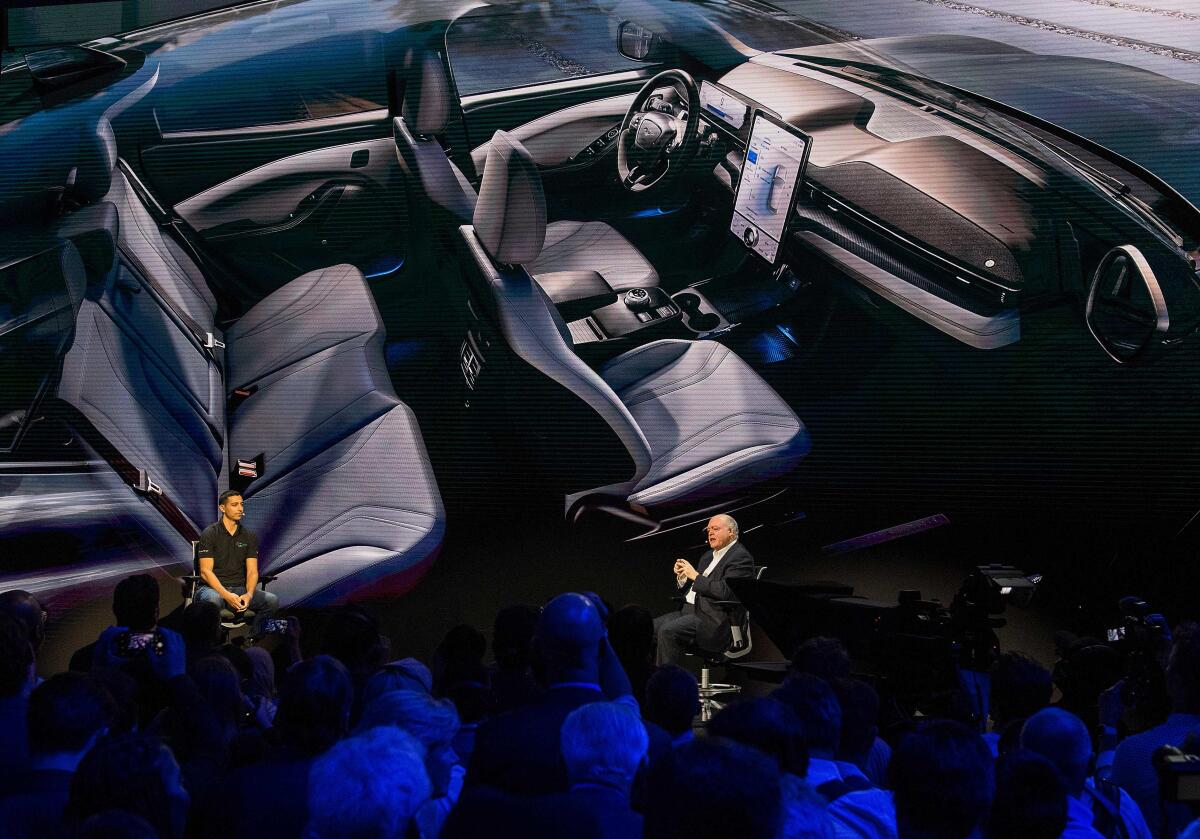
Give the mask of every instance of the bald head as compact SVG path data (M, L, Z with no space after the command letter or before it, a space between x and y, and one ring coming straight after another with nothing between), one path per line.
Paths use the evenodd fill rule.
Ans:
M1041 755L1054 764L1072 795L1081 793L1087 776L1092 755L1091 739L1084 723L1072 713L1056 708L1046 708L1036 713L1027 720L1022 728L1020 740L1021 747Z
M31 645L36 652L44 639L45 629L43 618L43 607L36 597L27 591L19 590L10 590L0 594L0 613L6 614L18 621L26 628Z
M544 607L538 621L536 636L537 646L551 680L581 680L594 681L597 676L597 659L599 644L605 636L605 629L598 610L587 597L576 593L565 593L554 598Z

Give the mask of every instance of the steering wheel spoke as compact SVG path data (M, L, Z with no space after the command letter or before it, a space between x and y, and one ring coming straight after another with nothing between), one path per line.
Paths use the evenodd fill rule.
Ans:
M619 140L617 160L618 175L624 188L631 191L641 192L656 186L686 168L684 164L697 145L700 107L698 88L692 76L683 70L666 70L649 80L635 98L623 122ZM683 91L687 101L674 108L648 108L655 91L668 85Z

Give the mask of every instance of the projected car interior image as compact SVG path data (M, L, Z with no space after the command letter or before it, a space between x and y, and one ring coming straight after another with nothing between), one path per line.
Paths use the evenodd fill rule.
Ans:
M462 571L489 539L554 551L576 544L619 559L651 545L660 553L691 546L716 511L800 554L876 528L935 515L1051 555L1027 535L1047 522L1090 564L1122 541L1182 531L1197 506L1181 487L1195 486L1191 361L1200 314L1200 193L1192 153L1170 122L1197 102L1192 85L1112 62L1036 53L987 39L947 34L858 39L757 4L644 0L564 4L436 2L354 4L306 0L243 4L27 53L3 67L0 100L0 488L0 585L51 594L102 586L143 567L183 579L194 572L198 535L216 520L221 492L238 490L272 591L284 607L407 594L437 576L471 592L522 569L505 560L484 574ZM1057 77L1110 117L1086 131L1076 100L1046 88ZM986 68L1037 66L1017 80ZM1106 531L1086 526L1103 508Z

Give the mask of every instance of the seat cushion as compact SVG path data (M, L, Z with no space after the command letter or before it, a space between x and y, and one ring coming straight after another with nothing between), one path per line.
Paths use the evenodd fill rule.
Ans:
M601 375L630 411L651 447L651 466L629 496L629 501L649 507L700 500L725 495L784 474L792 470L811 448L807 431L790 407L759 375L726 346L713 341L664 340L647 344L615 358L601 369Z
M600 221L558 221L547 225L543 249L534 262L525 267L534 277L545 273L571 271L594 271L600 273L613 290L621 291L636 287L658 286L659 282L657 272L634 245L612 227Z
M349 341L362 345L383 340L383 324L363 274L352 265L342 264L309 272L288 283L263 299L226 331L226 383L230 389L250 385L267 375L328 348Z
M376 593L401 591L415 584L434 559L444 532L444 509L414 414L400 403L386 413L281 477L262 486L257 480L246 493L246 524L260 536L260 554L269 573L279 575L270 588L283 603L316 606L334 603L366 587Z
M261 379L257 390L233 411L230 418L228 451L231 464L238 459L251 460L263 456L263 472L256 480L266 483L313 457L393 408L398 402L381 352L367 351L351 343L344 343L325 350Z

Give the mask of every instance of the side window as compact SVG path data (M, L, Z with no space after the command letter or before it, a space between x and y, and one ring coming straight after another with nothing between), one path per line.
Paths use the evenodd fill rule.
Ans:
M256 45L254 50L239 49L228 63L215 62L215 66L192 75L187 67L186 76L171 84L171 68L167 62L155 109L161 131L228 130L337 116L387 107L387 81L383 44L379 33L369 31L336 34L315 39L311 35L287 45L288 36L243 42Z
M447 52L459 94L463 96L535 84L642 68L647 65L622 56L617 50L617 22L595 4L570 4L551 13L540 3L515 3L510 5L480 7L455 20L446 33Z

